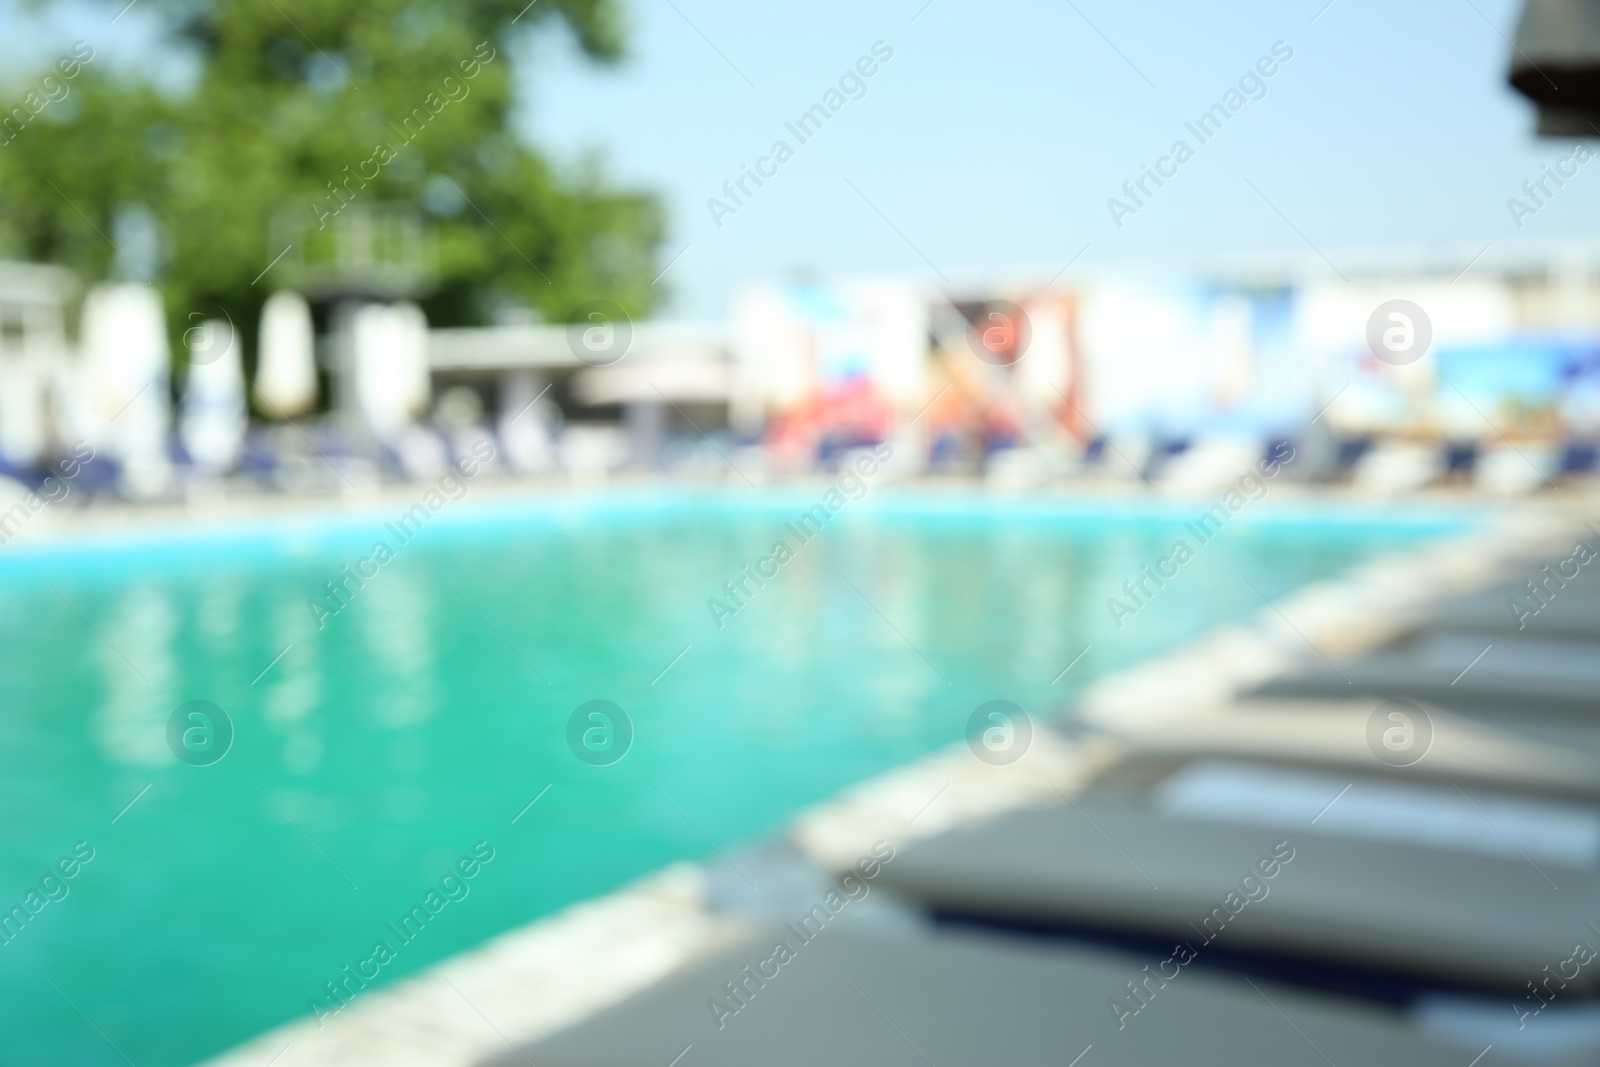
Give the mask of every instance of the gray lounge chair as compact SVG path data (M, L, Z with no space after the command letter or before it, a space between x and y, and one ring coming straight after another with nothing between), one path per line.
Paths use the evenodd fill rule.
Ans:
M1297 858L1266 883L1268 895L1227 924L1224 947L1402 976L1407 981L1519 991L1546 966L1566 960L1578 939L1600 947L1600 931L1588 925L1600 885L1600 750L1533 737L1519 724L1433 712L1431 747L1409 766L1390 766L1373 749L1369 721L1381 702L1371 699L1321 702L1246 701L1222 712L1178 718L1127 736L1081 795L1064 805L1022 811L911 846L884 873L885 885L926 910L973 919L1158 936L1207 935L1200 929L1269 845L1288 840ZM1600 970L1574 981L1571 996L1600 990Z
M1175 790L1087 791L1067 805L1026 810L907 847L881 877L886 888L930 911L966 918L1193 940L1234 951L1321 962L1433 984L1517 993L1546 966L1565 960L1579 939L1600 947L1600 936L1588 925L1600 896L1600 848L1595 847L1600 813L1592 808L1508 808L1489 795L1408 784L1437 793L1398 827L1382 825L1383 789L1356 781L1346 796L1332 774L1322 780L1330 813L1320 816L1302 795L1268 811L1275 785L1266 767L1267 788L1251 789L1248 768L1197 764L1210 783L1190 777ZM1500 840L1494 825L1526 825L1552 811L1566 827L1552 837L1534 830ZM1571 996L1600 990L1600 966L1573 979ZM1289 851L1293 860L1275 864L1270 879L1259 870L1262 860ZM1498 824L1471 826L1470 809L1494 814ZM1245 788L1216 788L1232 772Z
M1600 715L1600 638L1592 640L1511 632L1498 634L1459 632L1443 626L1421 630L1357 659L1328 666L1317 666L1271 680L1250 691L1247 696L1279 698L1313 698L1368 695L1407 698L1455 708L1492 706L1522 715Z
M1113 763L1098 778L1098 786L1143 790L1191 760L1203 757L1238 757L1312 769L1512 791L1600 802L1600 721L1581 716L1520 715L1490 706L1448 710L1422 704L1392 705L1382 697L1353 698L1340 694L1341 699L1246 699L1219 709L1165 719L1155 726L1125 728ZM1395 708L1414 717L1419 709L1428 721L1411 723L1416 751L1383 761L1383 731L1395 724L1385 713Z
M1462 1067L1483 1049L1476 1036L1454 1037L1420 1019L1221 975L1181 971L1169 981L1151 980L1141 1001L1127 991L1128 982L1145 981L1147 959L1114 952L1076 949L963 933L883 939L827 928L805 944L781 926L704 962L685 968L640 995L555 1035L497 1057L484 1067L694 1067L870 1064L874 1067L960 1067L978 1065L1115 1067L1140 1065L1333 1064L1369 1067ZM792 961L764 969L767 980L746 979L781 938L796 952ZM713 1013L707 1002L736 1005L724 983L744 981L743 1003L735 1014ZM1586 1063L1573 1051L1545 1063Z
M1376 694L1435 701L1447 706L1466 707L1487 704L1548 714L1600 714L1600 577L1600 561L1593 561L1569 579L1539 570L1543 563L1529 560L1522 569L1540 583L1537 594L1519 583L1508 583L1482 593L1448 599L1436 605L1396 639L1358 659L1331 667L1319 665L1270 681L1252 694L1267 697L1311 697Z
M1517 633L1541 636L1600 640L1600 594L1592 583L1557 590L1553 585L1545 588L1543 599L1529 594L1525 589L1508 587L1477 595L1446 601L1430 614L1427 625L1444 626L1459 632L1489 633Z

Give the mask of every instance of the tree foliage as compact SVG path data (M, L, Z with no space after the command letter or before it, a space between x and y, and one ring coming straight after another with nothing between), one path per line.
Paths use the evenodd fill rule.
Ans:
M160 285L178 323L188 308L225 309L248 333L283 267L252 284L277 253L274 222L287 217L314 234L344 199L364 206L415 205L436 234L438 277L423 305L436 324L484 322L502 304L529 306L551 321L567 320L583 302L605 297L637 316L650 308L654 259L663 229L660 207L649 194L606 189L594 171L563 175L513 131L514 90L523 76L512 57L535 24L563 23L584 53L602 63L621 57L624 26L615 0L419 0L144 0L168 31L173 54L193 56L198 74L182 90L162 89L90 62L69 82L70 94L48 105L0 149L0 256L67 264L90 281L138 270ZM156 234L161 254L153 274L124 239L130 218ZM30 87L15 84L8 110Z

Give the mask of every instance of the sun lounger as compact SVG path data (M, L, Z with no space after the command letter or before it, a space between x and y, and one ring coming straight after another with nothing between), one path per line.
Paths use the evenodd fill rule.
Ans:
M1578 939L1600 946L1600 936L1587 926L1600 888L1600 812L1598 808L1414 783L1389 783L1240 762L1196 761L1140 796L1089 792L1062 806L1026 810L908 847L882 877L887 888L933 912L963 918L1160 938L1219 939L1226 950L1386 975L1417 987L1518 991L1543 968L1566 959ZM1600 990L1600 967L1574 981L1585 991Z
M1459 711L1390 704L1381 697L1312 700L1254 699L1239 701L1223 709L1176 716L1154 727L1134 728L1123 734L1116 758L1095 780L1095 789L1145 790L1193 759L1209 757L1246 759L1338 773L1443 783L1600 803L1600 724L1569 716L1530 718L1487 709ZM1386 739L1416 747L1404 751L1385 748L1386 734L1397 727L1411 732ZM1391 720L1393 710L1417 720L1419 709L1427 722Z
M1515 632L1493 634L1461 632L1433 626L1354 660L1314 666L1270 681L1251 691L1250 696L1283 698L1308 698L1358 695L1408 698L1448 707L1491 704L1516 713L1600 713L1600 640Z
M1354 660L1317 663L1259 686L1247 695L1268 698L1403 697L1458 708L1493 706L1511 714L1540 716L1600 713L1600 578L1600 562L1581 563L1577 547L1570 556L1553 562L1524 561L1526 579L1480 593L1443 601L1397 638Z
M1428 622L1428 627L1463 633L1516 634L1544 637L1569 637L1600 641L1600 592L1593 581L1548 593L1542 599L1523 590L1509 588L1444 602Z
M884 873L885 884L911 902L945 917L1119 938L1199 936L1228 893L1247 896L1239 881L1280 841L1296 853L1275 881L1253 876L1267 891L1259 908L1221 934L1226 951L1351 970L1334 984L1388 982L1410 989L1449 987L1519 990L1546 965L1564 961L1579 938L1600 946L1600 932L1587 927L1589 895L1600 889L1600 744L1591 728L1589 747L1540 738L1517 725L1433 711L1426 747L1409 766L1391 765L1374 748L1372 717L1381 700L1245 702L1223 712L1177 718L1119 740L1120 748L1076 799L1064 805L1023 811L911 846ZM1600 967L1583 988L1600 990Z
M1150 958L965 933L880 939L829 928L802 943L789 928L779 927L669 977L655 987L560 1033L497 1057L483 1067L689 1067L871 1064L875 1067L961 1067L971 1065L1118 1067L1122 1065L1344 1064L1464 1067L1483 1047L1476 1037L1454 1037L1418 1018L1223 975L1180 971L1171 980L1148 979ZM780 939L794 951L788 963L766 963ZM1577 1051L1544 1062L1578 1063ZM1143 1000L1128 991L1131 982L1142 982Z

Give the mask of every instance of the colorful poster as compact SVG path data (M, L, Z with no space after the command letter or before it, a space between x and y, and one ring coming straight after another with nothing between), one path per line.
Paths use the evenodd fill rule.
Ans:
M803 282L748 287L736 301L733 334L742 395L735 423L747 427L764 424L764 439L784 465L800 465L844 449L888 441L916 412L925 391L927 336L926 304L911 284L887 281L863 281L838 284Z

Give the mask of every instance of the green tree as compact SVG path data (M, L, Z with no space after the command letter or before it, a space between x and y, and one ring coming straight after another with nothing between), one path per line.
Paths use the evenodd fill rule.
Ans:
M586 300L610 299L635 316L647 313L664 218L650 194L607 188L594 168L564 176L512 131L514 91L521 76L511 54L539 22L562 22L588 57L610 63L622 56L623 20L614 0L333 0L144 0L168 30L173 51L195 57L199 74L182 91L158 90L89 62L70 83L70 95L49 105L0 148L0 255L67 264L91 281L138 269L162 287L177 332L187 309L224 310L251 336L263 301L304 249L252 285L293 231L315 246L346 211L410 205L420 212L435 237L437 276L422 303L435 324L485 322L501 304L528 305L552 321L566 321ZM153 274L120 236L131 218L157 234L161 256Z

